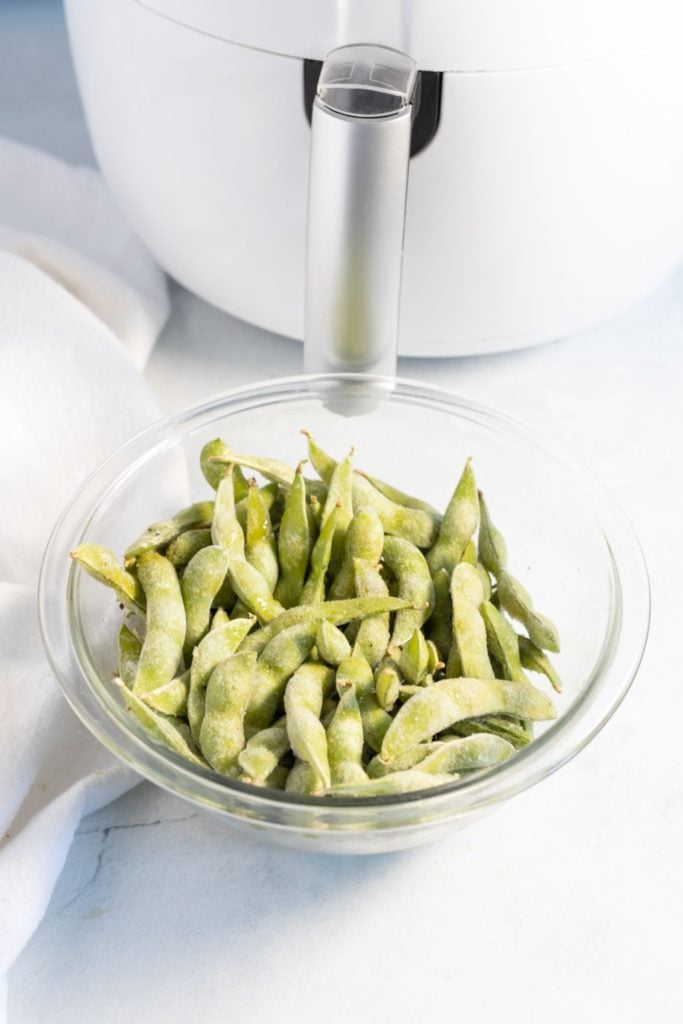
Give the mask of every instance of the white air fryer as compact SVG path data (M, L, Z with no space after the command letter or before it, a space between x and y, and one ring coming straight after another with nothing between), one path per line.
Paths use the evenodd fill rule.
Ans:
M70 37L86 113L101 169L135 229L169 273L208 301L262 327L301 339L304 326L304 268L311 113L323 58L342 44L382 44L409 54L418 69L412 93L399 352L411 356L451 356L509 349L553 339L607 318L642 297L677 266L683 252L683 5L677 0L355 0L66 0ZM373 200L373 230L382 244L379 206ZM337 216L337 229L352 268L354 258Z

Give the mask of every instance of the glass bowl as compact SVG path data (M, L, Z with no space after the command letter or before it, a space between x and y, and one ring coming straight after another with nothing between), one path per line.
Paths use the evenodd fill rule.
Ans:
M88 728L127 765L162 787L267 840L321 852L371 853L406 848L446 835L553 772L585 746L616 710L636 673L645 644L649 620L649 584L641 550L628 522L601 485L554 446L510 418L446 391L414 382L340 374L290 378L229 392L152 425L116 452L87 479L60 517L46 550L39 587L41 629L48 657L69 703ZM537 728L537 740L502 764L439 788L409 795L357 800L295 796L227 779L193 766L152 743L125 710L112 680L121 610L110 594L69 559L68 552L84 540L102 543L119 553L151 521L168 517L183 505L210 494L197 463L204 442L220 435L238 451L268 454L295 464L306 454L299 429L308 428L323 447L340 457L354 444L358 467L444 508L467 456L472 456L479 486L485 491L494 520L507 539L510 569L530 591L538 608L552 617L559 627L563 652L554 659L565 688L556 700L558 720Z

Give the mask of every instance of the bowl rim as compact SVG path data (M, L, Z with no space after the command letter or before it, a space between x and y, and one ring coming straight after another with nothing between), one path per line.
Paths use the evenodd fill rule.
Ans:
M232 816L237 813L221 805L220 793L242 796L266 812L268 808L317 809L334 812L434 804L459 794L462 798L456 814L485 808L535 785L578 754L608 722L628 692L644 655L650 623L650 585L643 552L629 519L602 483L559 443L512 416L444 388L410 379L347 373L327 373L279 378L229 389L156 420L111 453L81 483L57 519L45 549L38 583L38 613L42 641L51 667L71 708L103 745L140 774L173 793ZM449 407L447 412L483 423L542 453L576 478L602 511L597 523L606 545L611 573L611 607L602 649L573 703L538 738L503 763L441 786L404 794L360 798L300 795L259 787L194 766L173 753L150 743L132 724L87 657L74 616L75 600L83 573L73 562L68 569L66 598L58 606L60 623L52 622L51 578L65 571L59 563L68 555L59 540L84 495L98 494L85 517L79 517L78 544L111 488L143 460L188 435L187 425L198 420L197 429L209 425L211 415L250 398L261 407L267 398L280 401L342 387L374 400L391 393L408 401ZM72 676L74 665L107 718L107 730L80 697ZM65 665L56 645L60 626L68 631L70 661ZM103 490L98 483L118 468ZM128 454L139 450L138 456L131 462ZM150 442L161 435L162 440L155 446ZM174 436L163 439L164 432L172 431ZM607 519L609 534L601 523Z

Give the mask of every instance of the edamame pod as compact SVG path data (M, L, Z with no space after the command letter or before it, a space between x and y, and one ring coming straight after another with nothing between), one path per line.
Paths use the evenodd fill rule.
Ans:
M299 601L303 587L312 546L312 537L306 502L306 487L303 475L303 461L297 467L293 483L286 500L279 531L277 544L280 563L280 575L275 592L276 599L286 608L292 607Z
M427 560L431 572L435 573L443 567L451 573L461 559L466 547L477 529L479 518L479 509L477 489L472 466L472 460L468 459L443 517L436 542L427 555Z
M494 674L488 654L486 627L479 609L483 601L483 594L481 582L475 568L471 565L463 562L457 565L451 575L451 592L453 616L453 638L457 653L459 671L465 676L482 679L493 679Z
M543 651L525 636L517 636L518 648L522 666L530 671L544 674L558 694L562 691L562 684L558 674Z
M328 761L326 732L320 720L323 699L333 690L334 672L323 664L302 664L288 681L285 689L284 702L287 730L291 747L297 757L310 765L313 773L315 790L323 789L330 785L330 769Z
M364 782L343 784L333 786L325 793L330 796L363 798L401 794L452 783L458 776L443 774L430 774L414 769L392 773L382 777L370 779Z
M402 679L397 667L393 661L384 661L377 666L374 674L376 698L380 706L386 711L391 711L399 696Z
M559 635L556 627L550 619L535 610L530 596L520 582L504 570L499 573L498 580L498 596L501 606L509 615L522 622L526 629L530 639L537 647L557 653L560 649Z
M211 629L194 650L190 671L190 686L187 701L187 715L193 738L198 741L205 708L205 689L211 674L217 665L233 655L255 622L254 617L246 619L235 619Z
M146 596L146 629L133 688L136 693L145 693L158 688L173 679L182 657L186 628L186 616L179 582L174 568L166 558L152 550L147 550L138 558L137 565L138 578Z
M245 744L244 717L254 684L256 656L252 651L235 654L218 665L211 674L206 688L205 711L200 730L199 744L203 755L214 770L222 774L235 774L238 756Z
M184 530L205 528L210 526L213 518L214 502L204 501L192 505L178 512L173 518L153 523L128 547L124 554L124 565L133 564L145 551L155 551L169 544Z
M391 640L393 645L402 646L425 621L430 615L434 605L434 587L426 559L416 546L403 538L392 536L386 536L383 547L383 559L395 576L397 583L398 596L407 601L410 606L396 613Z
M419 685L427 674L430 658L429 649L421 631L417 630L403 647L399 659L399 669L409 684Z
M516 633L510 624L495 606L485 600L480 606L480 611L485 625L487 640L490 652L502 670L505 679L522 682L530 682L523 671L520 659L519 645Z
M531 720L547 720L556 717L555 709L547 696L529 684L505 681L464 678L445 679L421 690L403 705L391 722L382 742L381 757L385 763L391 763L402 752L429 739L463 719L476 718L489 714L507 714Z
M321 602L309 605L300 605L283 612L261 629L245 640L242 649L251 649L260 652L273 637L294 625L306 622L318 622L325 620L335 625L341 625L356 619L363 619L369 615L401 610L408 607L409 602L391 596L384 598L355 598L339 601Z
M70 553L70 557L79 563L88 575L113 590L118 600L132 611L141 616L145 617L145 594L137 578L120 565L111 550L100 545L83 543Z
M373 672L366 659L357 655L353 655L338 667L336 679L337 690L341 695L348 687L353 687L360 710L365 741L374 751L379 751L385 734L391 722L391 716L380 706L375 692Z
M169 544L166 552L166 556L176 569L183 569L198 552L212 543L210 528L188 530L182 533Z
M142 642L124 622L120 628L118 636L118 675L128 687L132 687L134 682L142 646Z
M300 605L309 605L324 602L325 592L325 578L329 566L339 513L339 507L335 506L327 518L323 520L319 535L312 550L310 564L310 572L300 596Z
M248 739L245 747L238 756L238 762L242 772L242 779L259 785L267 784L267 780L278 765L280 761L290 748L290 743L287 730L286 717L282 716L273 725L254 734Z
M439 523L441 519L441 514L431 504L406 493L383 481L357 468L355 472L359 475L364 477L384 496L396 504L402 506L409 508L418 509L429 512Z
M243 558L234 557L230 562L229 569L230 581L235 592L244 604L258 619L262 623L267 623L281 614L284 610L282 606L272 595L269 587L261 574Z
M426 632L430 639L435 643L441 660L447 662L452 643L452 607L450 591L450 574L447 569L440 569L433 575L434 597L434 605L432 613L426 623Z
M200 468L205 478L213 490L217 490L219 484L225 473L224 463L213 461L215 456L227 457L230 451L221 439L215 439L205 444L200 454ZM234 497L236 503L246 498L248 485L240 467L236 466L232 477L234 490Z
M371 509L362 509L353 516L347 530L345 555L344 560L329 590L329 598L335 600L353 597L357 592L354 581L354 559L361 559L373 566L378 564L381 557L384 540L384 532L377 513Z
M198 551L187 565L180 584L186 619L186 631L183 652L186 659L191 658L192 652L209 628L212 606L224 580L228 569L229 556L226 550L212 544Z
M390 637L389 613L382 612L375 615L366 617L358 624L352 654L362 656L373 669L379 663L386 653ZM380 598L388 596L388 588L377 568L366 561L353 558L354 585L358 598Z
M351 655L351 647L343 632L337 627L324 620L319 623L316 635L316 647L320 658L329 665L336 667Z
M245 722L246 735L250 736L271 724L284 693L286 683L296 670L308 657L314 645L317 628L317 622L293 626L274 637L263 650L257 663L255 683L247 711Z
M279 567L276 544L268 510L255 481L249 481L247 505L247 519L245 539L246 560L257 570L266 582L271 592L274 592L279 577Z
M480 512L480 524L478 550L479 560L484 568L497 578L507 563L507 552L504 538L492 523L489 512L483 493L479 490L478 497Z
M184 717L187 712L187 703L190 681L190 671L187 670L162 686L147 693L139 693L140 698L150 707L166 715L177 717Z
M123 692L128 708L148 735L157 742L181 757L200 767L205 767L205 763L196 755L178 729L162 715L154 711L146 705L142 699L126 686L122 679L115 677L114 682Z
M342 688L339 702L327 730L327 749L332 786L349 783L357 784L365 781L367 776L362 766L362 759L364 736L361 713L353 685Z
M314 786L314 775L311 767L306 761L296 760L293 766L290 770L285 785L285 791L289 793L294 793L300 795L308 795L312 794Z

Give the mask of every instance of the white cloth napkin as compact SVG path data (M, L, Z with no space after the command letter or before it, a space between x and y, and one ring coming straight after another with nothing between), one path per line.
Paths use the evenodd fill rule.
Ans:
M0 723L0 1020L5 1020L5 974L41 920L81 817L105 804L135 783L137 777L117 764L79 723L62 698L45 658L38 630L35 589L42 553L54 521L79 482L107 455L157 414L140 372L168 313L165 279L126 224L97 172L72 166L7 140L0 139Z

